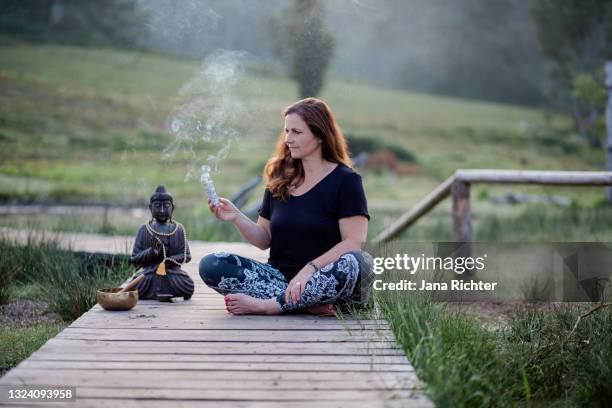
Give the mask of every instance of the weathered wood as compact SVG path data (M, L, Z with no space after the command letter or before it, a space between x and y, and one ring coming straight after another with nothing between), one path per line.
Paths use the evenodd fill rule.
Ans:
M370 407L383 406L432 406L406 357L397 345L386 321L373 319L365 320L292 314L273 316L234 316L225 311L223 297L201 283L195 262L184 266L195 282L196 295L189 301L173 303L142 300L131 311L111 312L95 306L0 379L0 386L13 384L73 386L77 387L77 401L63 404L52 403L46 406L89 407L165 407L169 406L220 407L338 407L366 405ZM94 245L97 250L106 243L99 237ZM194 260L204 255L194 252Z
M520 184L558 185L571 186L612 186L612 172L565 171L512 170L470 169L468 170L460 169L455 172L455 180L461 181L467 183Z
M455 242L469 242L472 238L471 213L470 208L470 185L471 184L456 180L452 185L452 214L454 229L454 238Z
M102 352L145 353L149 350L175 350L174 353L209 354L213 355L222 354L252 355L263 354L279 355L283 354L294 355L298 353L304 355L379 355L384 354L403 355L401 349L393 342L360 343L356 342L336 343L331 351L327 343L286 343L280 342L268 343L240 342L224 343L200 341L195 342L181 342L181 349L174 349L175 343L170 341L151 341L143 340L137 341L133 340L116 342L109 342L101 340L85 340L61 339L56 337L47 342L40 350L47 350L57 352L64 352L68 350L75 352Z
M124 353L120 352L112 353L90 352L71 352L67 351L59 352L37 351L30 356L28 360L43 361L104 361L139 362L143 361L160 362L170 361L177 362L237 363L276 363L292 364L310 363L359 364L405 364L405 357L401 355L388 356L384 355L377 356L373 355L246 355L219 354L207 355L195 353L186 353L182 354L157 352L153 349L145 353Z
M196 319L186 319L179 316L170 322L157 318L146 318L132 319L120 321L114 321L106 319L100 321L90 318L79 321L73 328L93 328L105 330L124 329L132 328L139 329L180 330L198 330L202 329L215 330L234 330L244 328L245 321L240 323L232 322L197 321ZM324 331L335 330L375 330L388 329L388 326L383 326L377 323L373 324L358 324L354 323L338 324L318 324L303 322L299 328L295 329L297 321L291 322L280 322L276 324L273 322L250 322L247 330L273 330L316 331L320 330Z
M247 363L237 362L225 362L221 363L202 361L179 362L171 361L142 361L138 363L138 369L155 370L213 371L221 370L232 371L269 371L276 372L280 371L287 372L293 371L306 372L345 372L346 370L368 372L393 372L397 371L404 372L414 372L412 366L408 364L367 364L311 363L292 364L267 362L260 363L256 362ZM112 369L118 369L128 371L133 370L136 364L129 361L48 361L28 359L19 364L23 368L68 369L89 369L93 370Z
M392 332L373 333L369 331L350 334L344 330L322 331L308 331L298 332L287 330L254 331L250 330L227 330L222 332L215 330L160 330L138 329L107 330L74 328L69 327L58 334L57 338L68 339L87 339L111 341L136 340L160 341L158 340L181 342L187 341L230 342L242 341L257 342L292 342L299 343L322 342L330 343L343 342L366 342L393 341Z
M407 381L402 381L367 378L349 380L340 378L322 380L316 379L305 380L273 379L264 380L258 379L242 379L238 381L229 381L236 378L232 372L233 378L217 379L189 379L185 378L177 379L170 379L164 376L164 381L158 388L196 388L204 390L210 389L223 390L232 390L236 392L243 390L312 390L314 386L318 390L322 389L329 390L372 390L376 389L397 390L402 389L407 390L420 388L418 383L412 384ZM90 370L62 371L61 380L43 370L31 370L26 376L14 377L10 379L12 384L16 384L61 385L70 384L74 382L97 387L149 387L152 381L159 381L159 373L146 371L137 376L125 378L103 374Z
M567 186L612 186L612 139L609 139L609 157L608 172L554 171L538 171L518 170L474 169L467 170L459 169L416 205L378 235L372 242L378 244L388 242L396 237L426 214L450 194L455 185L453 196L459 200L457 203L453 198L453 220L455 241L462 242L471 242L471 221L466 218L469 211L469 201L465 203L462 197L467 194L469 200L469 185L475 183L518 184L558 185ZM469 244L462 247L469 255ZM608 123L612 123L612 113L609 113ZM610 196L610 202L612 202L612 189L608 189ZM608 133L612 135L612 125L608 125L609 129Z
M606 77L605 84L607 89L608 97L606 112L606 131L607 135L605 144L607 156L606 170L612 173L612 61L607 61L605 64L605 69ZM612 204L612 187L608 186L605 190L605 196L608 203Z
M289 393L282 390L244 390L229 397L227 390L206 389L202 390L198 389L138 388L106 388L80 387L77 394L83 398L106 398L110 395L119 395L123 398L142 399L154 399L172 401L188 400L215 401L230 399L234 401L313 401L313 395L312 390L293 390ZM319 389L316 394L316 401L366 401L386 399L405 399L415 395L412 390L362 390L358 389L346 390L333 390Z
M214 400L187 400L175 401L159 399L128 399L113 395L106 398L78 398L78 408L108 408L109 406L125 408L167 408L171 406L179 406L183 408L284 408L288 407L297 408L345 408L349 406L366 406L370 408L398 408L433 407L433 403L421 394L407 399L346 400L333 401L316 399L316 391L310 401L292 400L289 395L284 401L247 401L234 399ZM74 401L62 404L53 403L45 404L19 404L18 408L33 408L48 407L75 408Z
M342 380L347 382L374 381L382 381L386 384L419 384L415 376L408 372L404 373L390 372L356 372L347 370L340 376L335 372L307 371L243 371L239 373L240 382L259 380L284 381L299 381L307 383L314 381L327 381ZM153 370L135 369L127 371L120 369L110 369L92 370L72 368L37 368L33 369L24 367L17 370L12 370L2 378L2 384L7 383L13 384L18 383L23 379L34 377L46 376L51 383L59 383L64 375L71 376L77 381L73 385L81 383L91 385L91 381L95 381L101 378L126 380L126 384L135 379L149 379L159 381L161 371ZM162 371L165 382L169 385L187 380L196 381L222 380L227 381L236 380L237 376L236 370L220 370L212 371L196 370L187 372L183 370L168 369ZM78 381L83 378L83 382Z

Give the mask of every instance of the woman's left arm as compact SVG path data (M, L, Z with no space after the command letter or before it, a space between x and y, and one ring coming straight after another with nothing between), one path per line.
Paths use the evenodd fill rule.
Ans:
M324 266L335 261L347 252L361 250L362 246L366 239L367 234L368 220L365 216L358 215L343 218L339 220L339 225L342 241L337 244L329 250L312 261L319 269ZM314 268L310 265L305 265L289 283L285 293L285 300L288 302L298 302L307 282L315 272Z
M367 235L368 221L365 216L358 215L339 219L339 225L342 241L337 244L328 251L311 261L319 268L337 260L344 254L351 251L361 250Z

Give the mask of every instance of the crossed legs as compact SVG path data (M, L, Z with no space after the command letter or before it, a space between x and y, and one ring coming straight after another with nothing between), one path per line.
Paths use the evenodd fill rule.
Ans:
M323 267L307 282L299 302L295 303L286 303L284 297L288 282L281 272L270 265L237 255L221 252L208 255L201 260L199 271L203 280L207 285L225 296L226 309L235 314L276 314L291 311L302 311L320 314L333 314L335 305L343 304L355 307L362 307L367 304L371 292L372 270L372 260L370 255L361 251L353 251L342 255L338 260Z

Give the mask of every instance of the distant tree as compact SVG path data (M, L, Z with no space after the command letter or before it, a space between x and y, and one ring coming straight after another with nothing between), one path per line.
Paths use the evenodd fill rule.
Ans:
M26 35L42 35L48 30L51 23L51 15L55 0L0 0L0 30L7 33Z
M294 6L283 19L281 51L286 58L290 68L290 76L299 83L299 93L302 98L318 95L323 86L325 74L332 56L335 42L333 37L325 27L325 16L323 4L318 0L296 0Z
M530 13L535 23L537 44L542 52L552 63L549 74L553 84L551 95L559 107L566 110L571 114L575 128L588 142L593 147L602 147L601 134L603 129L601 117L605 108L605 100L602 96L603 92L603 64L606 59L612 57L612 0L531 0Z
M56 11L57 18L53 29L75 39L82 35L83 42L89 43L128 47L137 43L138 36L143 30L145 21L144 16L139 10L135 0L99 0L93 1L71 0L55 0L59 7Z
M36 40L53 41L82 44L108 45L122 47L130 47L136 44L143 30L145 22L145 17L138 7L136 0L97 0L93 1L73 0L0 0L0 31L18 35L22 35Z

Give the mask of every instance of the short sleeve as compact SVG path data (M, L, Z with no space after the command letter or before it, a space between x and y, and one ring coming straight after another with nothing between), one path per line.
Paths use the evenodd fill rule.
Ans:
M271 216L271 194L268 188L266 188L264 194L262 202L260 207L258 211L258 214L262 217L268 220L270 220Z
M361 176L357 173L353 172L348 175L346 175L342 181L338 197L338 219L358 215L363 215L369 220L370 218L367 207L367 202L362 183Z

